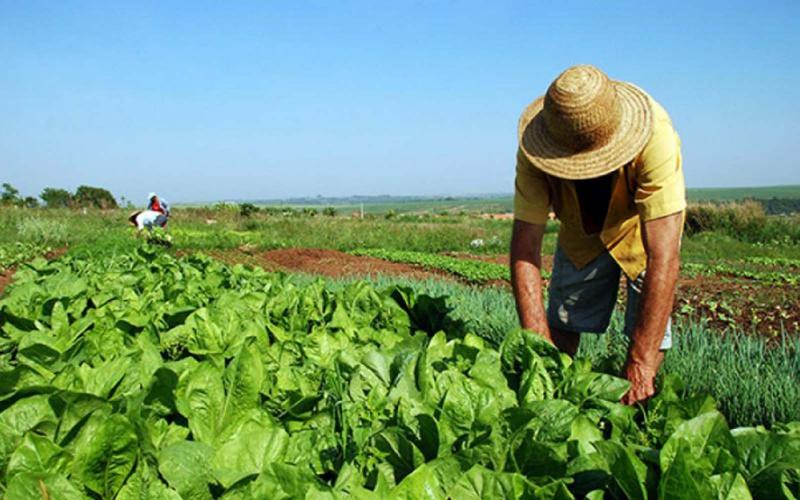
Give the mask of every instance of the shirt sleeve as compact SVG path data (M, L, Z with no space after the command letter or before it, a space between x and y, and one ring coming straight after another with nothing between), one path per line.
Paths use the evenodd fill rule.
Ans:
M522 221L534 224L545 224L548 219L549 210L551 205L550 191L546 176L542 171L533 166L522 151L518 149L517 158L514 203L514 218Z
M679 138L673 127L667 114L658 104L654 104L654 123L652 135L638 159L636 183L635 201L640 217L644 222L681 212L686 208L686 197Z

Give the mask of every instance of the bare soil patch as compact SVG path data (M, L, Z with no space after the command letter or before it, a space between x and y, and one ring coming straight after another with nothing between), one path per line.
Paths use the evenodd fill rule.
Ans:
M11 268L0 274L0 296L2 296L5 289L12 281L13 275L16 270L15 268Z
M12 283L14 274L17 268L15 267L11 267L0 273L0 296L2 296L7 286ZM48 260L56 259L66 253L67 249L66 247L62 247L47 252L42 256Z
M458 281L448 273L422 269L414 265L394 263L371 257L357 256L334 250L303 248L289 248L269 251L255 251L248 249L210 252L212 256L228 263L241 263L259 266L270 271L300 272L335 277L372 277L380 275L401 276L417 279L446 279Z
M784 284L766 284L751 280L716 277L691 278L680 279L674 308L676 314L705 319L715 329L735 328L747 332L755 332L767 336L777 336L784 332L788 334L800 334L800 287Z

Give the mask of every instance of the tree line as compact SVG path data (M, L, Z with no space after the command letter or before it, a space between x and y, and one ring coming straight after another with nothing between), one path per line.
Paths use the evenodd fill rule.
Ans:
M38 198L34 196L21 196L19 190L9 183L3 183L0 195L0 206L14 206L26 208L37 208L41 206L48 208L88 208L111 209L120 207L113 195L107 190L103 188L82 185L77 188L74 193L65 189L48 187L44 189Z

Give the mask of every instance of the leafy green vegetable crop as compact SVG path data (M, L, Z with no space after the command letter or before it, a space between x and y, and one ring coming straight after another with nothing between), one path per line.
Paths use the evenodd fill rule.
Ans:
M31 243L16 242L7 244L0 244L0 273L4 272L8 269L34 258L47 252L49 248L39 244Z
M264 498L644 498L658 496L665 498L793 498L800 488L800 423L730 430L710 397L684 397L677 381L671 379L644 410L618 404L629 383L592 370L586 361L573 361L530 332L511 330L497 349L490 346L451 317L444 299L415 294L404 288L377 289L362 281L331 289L322 281L302 284L285 277L239 266L228 267L205 257L176 258L142 248L135 253L91 261L72 257L51 262L37 261L21 270L0 306L0 492L6 499L139 498L235 499Z
M361 249L349 252L353 254L369 256L395 262L409 263L432 269L443 270L461 277L472 282L484 282L498 280L510 280L510 272L508 267L500 264L472 259L460 258L442 255L411 251L376 249Z

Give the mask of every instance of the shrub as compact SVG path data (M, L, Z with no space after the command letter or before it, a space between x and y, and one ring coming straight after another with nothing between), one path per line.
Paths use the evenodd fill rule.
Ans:
M259 207L251 203L243 203L239 205L240 215L243 217L249 217L253 214L259 212Z
M715 204L711 203L693 204L688 207L686 212L685 229L687 234L691 235L707 231L718 231L742 241L757 243L784 242L800 242L800 225L795 220L785 217L773 217L767 215L762 204L756 201L750 201Z
M256 219L247 219L242 225L242 229L246 231L256 231L261 230L263 226L262 222Z
M118 208L118 205L113 195L107 190L103 188L82 185L78 187L73 198L74 202L80 207L87 208L109 209Z
M17 224L17 230L20 240L39 243L47 243L49 244L66 242L68 234L68 229L65 223L59 221L34 217L28 217L20 220Z
M322 212L323 215L332 217L336 216L337 212L336 208L334 207L325 207Z

